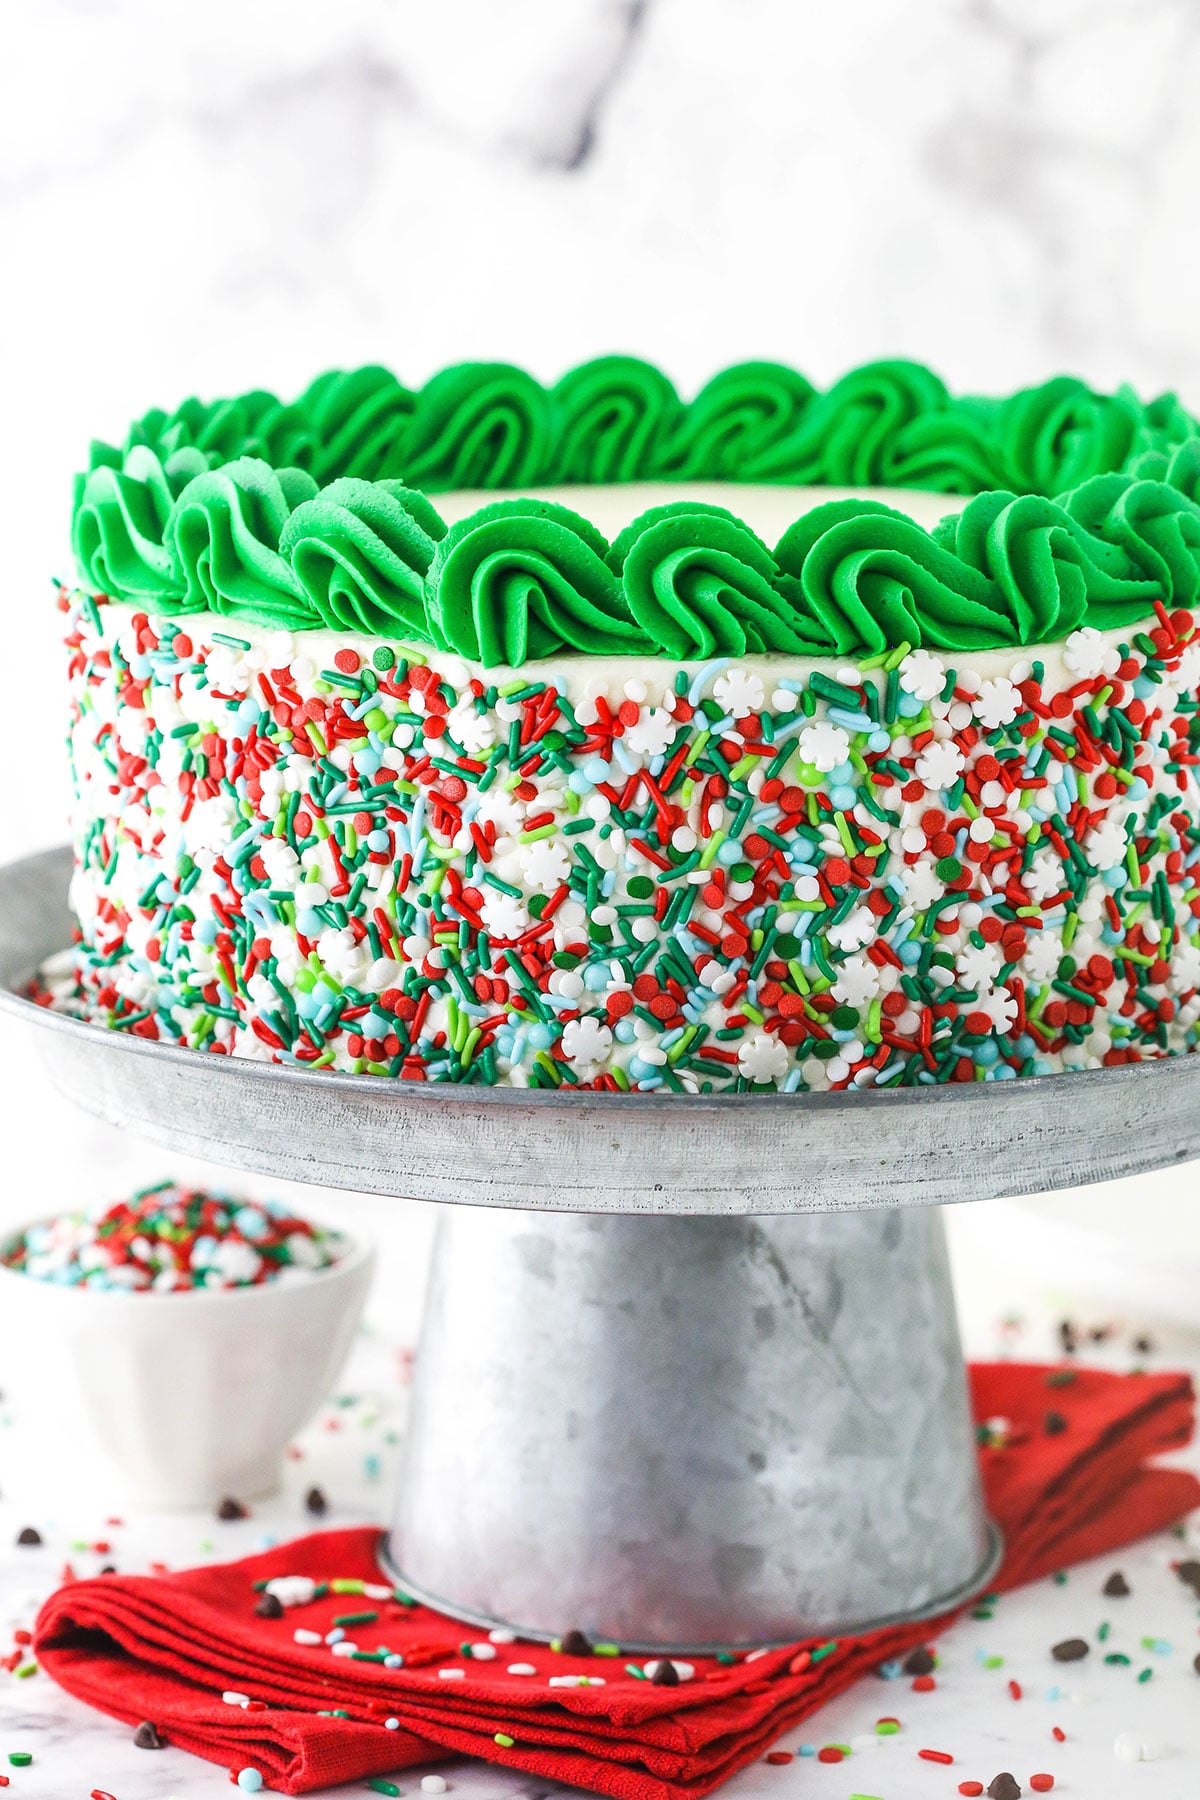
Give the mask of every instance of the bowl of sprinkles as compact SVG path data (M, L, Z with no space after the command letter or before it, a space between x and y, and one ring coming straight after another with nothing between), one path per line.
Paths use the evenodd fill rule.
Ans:
M27 1445L16 1485L37 1488L82 1471L115 1501L154 1506L215 1506L228 1497L253 1498L278 1486L287 1444L311 1417L337 1378L361 1315L373 1268L373 1250L344 1232L308 1221L279 1201L252 1201L167 1180L111 1204L71 1211L30 1223L0 1244L0 1385L11 1398Z

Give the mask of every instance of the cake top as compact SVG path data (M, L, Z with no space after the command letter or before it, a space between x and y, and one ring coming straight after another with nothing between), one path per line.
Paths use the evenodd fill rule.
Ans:
M413 392L380 366L322 375L292 404L264 392L144 414L119 448L97 443L76 488L72 539L84 581L95 591L163 615L209 612L286 628L358 630L457 653L488 668L561 655L657 654L691 662L722 654L881 655L902 646L971 651L1060 640L1082 625L1123 629L1162 605L1192 607L1200 597L1200 425L1171 394L1144 403L1127 387L1107 396L1066 375L1003 399L954 395L924 366L899 360L863 365L820 394L800 373L776 363L750 362L720 371L689 404L652 364L616 355L579 365L549 390L517 367L481 362L450 367ZM929 530L875 497L834 498L794 519L772 549L736 514L738 484L919 488L973 499ZM594 523L539 490L648 481L730 483L730 509L686 494L643 512L609 542ZM465 489L510 490L449 525L429 495Z

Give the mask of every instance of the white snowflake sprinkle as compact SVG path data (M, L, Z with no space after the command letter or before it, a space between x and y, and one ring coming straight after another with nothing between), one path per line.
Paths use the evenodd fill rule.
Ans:
M590 1068L605 1062L611 1050L613 1041L611 1029L594 1016L584 1015L567 1023L563 1030L562 1045L564 1054L577 1068Z
M523 881L528 888L547 894L553 893L566 879L570 868L570 860L566 846L551 839L542 839L524 847L520 853L520 864Z
M787 1048L777 1036L763 1032L754 1032L742 1041L738 1049L738 1067L741 1074L756 1085L781 1079L787 1072L789 1058Z
M1012 682L1004 677L983 681L973 702L973 714L988 731L1010 724L1021 709L1021 702L1016 688Z
M1018 1007L1016 1001L1006 988L1000 987L982 995L977 1002L977 1009L985 1013L991 1022L994 1029L1003 1033L1008 1032L1018 1016Z
M947 790L955 784L964 766L964 758L957 745L950 740L936 740L925 746L916 759L915 773L928 789Z
M513 939L518 937L529 927L529 915L524 904L515 897L489 888L482 903L481 916L485 930L489 937L500 939Z
M959 952L956 959L956 967L964 982L977 990L987 990L991 988L1003 964L1003 953L997 945L986 943L981 947L968 943Z
M1091 866L1101 871L1120 865L1125 858L1127 839L1124 823L1121 819L1110 815L1088 833L1083 842L1083 848Z
M946 888L930 862L920 862L902 872L906 902L918 911L923 911L944 894Z
M802 759L816 767L819 771L827 773L845 762L850 748L850 739L845 731L823 719L807 727L798 736L798 750Z
M665 754L672 745L676 729L676 722L672 714L663 707L642 707L638 722L624 733L624 743L637 755L649 757Z
M730 668L717 677L713 686L713 695L719 704L735 717L741 717L759 711L763 706L765 695L764 684L758 675L744 668Z
M865 905L858 905L839 923L828 926L826 935L837 948L850 952L864 948L876 936L876 920L869 907Z
M1066 640L1062 653L1064 665L1076 677L1092 679L1103 672L1107 646L1101 632L1094 627L1085 626L1071 633Z
M1032 981L1040 984L1055 978L1062 953L1061 941L1056 933L1044 931L1031 935L1026 952L1022 959L1022 967Z
M832 992L839 1002L856 1007L867 1004L878 996L882 980L878 968L865 956L853 955L838 969Z
M946 666L942 659L923 649L918 649L909 653L899 665L899 682L902 690L917 699L927 703L940 695L946 679Z

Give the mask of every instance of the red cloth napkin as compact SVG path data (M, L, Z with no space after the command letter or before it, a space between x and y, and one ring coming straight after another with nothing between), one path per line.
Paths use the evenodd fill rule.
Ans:
M628 1671L645 1659L565 1656L540 1645L501 1645L487 1662L462 1654L463 1641L486 1643L485 1634L422 1607L331 1593L268 1621L255 1616L256 1584L285 1574L380 1583L375 1528L322 1532L238 1562L163 1576L113 1576L71 1583L49 1598L36 1623L35 1648L43 1668L67 1690L129 1724L150 1719L171 1742L233 1769L254 1766L270 1787L291 1795L393 1771L452 1753L465 1753L625 1800L668 1800L706 1794L769 1747L780 1733L872 1669L928 1641L948 1620L740 1655L730 1663L694 1656L694 1675L677 1687L659 1686ZM1005 1534L1007 1551L997 1587L1012 1586L1163 1528L1200 1503L1200 1482L1187 1472L1149 1467L1146 1460L1188 1441L1195 1397L1186 1375L1117 1376L1091 1370L990 1363L970 1370L974 1415L991 1426L979 1455L989 1509ZM361 1651L384 1645L406 1657L400 1670L295 1643L295 1628L328 1633L335 1616L365 1610L379 1616L347 1630ZM548 1686L551 1675L600 1676L604 1685ZM253 1711L222 1701L229 1689L252 1699ZM513 1663L534 1665L533 1677L508 1673Z

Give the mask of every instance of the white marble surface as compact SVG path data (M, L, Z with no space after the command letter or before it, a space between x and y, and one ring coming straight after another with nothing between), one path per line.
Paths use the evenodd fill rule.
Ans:
M1200 1791L1200 1680L1191 1665L1200 1648L1200 1610L1168 1567L1183 1554L1200 1555L1200 1513L1185 1540L1163 1535L1113 1558L1073 1570L1065 1586L1043 1582L1002 1599L991 1622L964 1620L941 1640L937 1691L915 1695L908 1682L867 1680L782 1738L779 1748L852 1740L885 1714L901 1718L903 1730L833 1766L797 1761L785 1767L754 1764L721 1790L731 1800L774 1800L797 1791L818 1800L845 1800L852 1793L892 1800L950 1800L962 1779L989 1780L1006 1768L1025 1786L1030 1773L1050 1771L1064 1800L1125 1800L1132 1794L1187 1800ZM124 1571L141 1572L155 1559L176 1567L251 1553L272 1537L286 1538L310 1528L301 1497L316 1482L330 1498L329 1524L386 1519L403 1415L405 1361L387 1334L364 1337L341 1388L352 1401L327 1408L302 1439L303 1459L289 1463L284 1491L240 1523L226 1525L196 1514L129 1515L115 1526L86 1469L52 1509L20 1497L22 1423L0 1409L0 1449L5 1497L0 1503L0 1654L7 1652L9 1627L28 1626L67 1556L82 1575L110 1559ZM135 1749L128 1729L61 1693L42 1673L22 1681L0 1671L0 1766L10 1775L13 1800L83 1800L96 1786L121 1800L213 1800L232 1791L225 1770L171 1748L153 1754ZM459 1800L533 1800L567 1790L480 1763L457 1760L439 1765ZM1016 1337L995 1328L997 1293L979 1289L971 1336L980 1354L1004 1344L1024 1355L1049 1354L1049 1320L1030 1324ZM1091 1636L1106 1617L1113 1625L1107 1647L1133 1656L1130 1669L1102 1667L1095 1650L1085 1664L1059 1665L1049 1658L1050 1645L1072 1635ZM1112 1754L1115 1734L1133 1730L1161 1756L1133 1769ZM1200 1367L1200 1343L1164 1338L1152 1364ZM1129 1367L1134 1324L1124 1324L1109 1345L1088 1354L1114 1368ZM1099 1589L1114 1566L1122 1568L1133 1591L1124 1601L1102 1599ZM14 1537L29 1522L44 1532L44 1548L17 1549ZM956 1761L944 1769L916 1757L922 1746L947 1750ZM31 1767L13 1771L4 1760L11 1749L33 1751ZM396 1775L403 1794L418 1796L421 1769ZM1170 1641L1167 1653L1144 1650L1143 1637ZM338 1796L367 1795L365 1784L334 1790ZM1001 1668L983 1668L982 1656L1003 1656ZM1013 1678L1024 1696L1013 1702L1006 1687ZM107 1554L74 1546L108 1542ZM1146 1685L1135 1678L1144 1666L1154 1670ZM1055 1724L1067 1734L1063 1745L1051 1739ZM1200 1448L1183 1458L1200 1469Z

